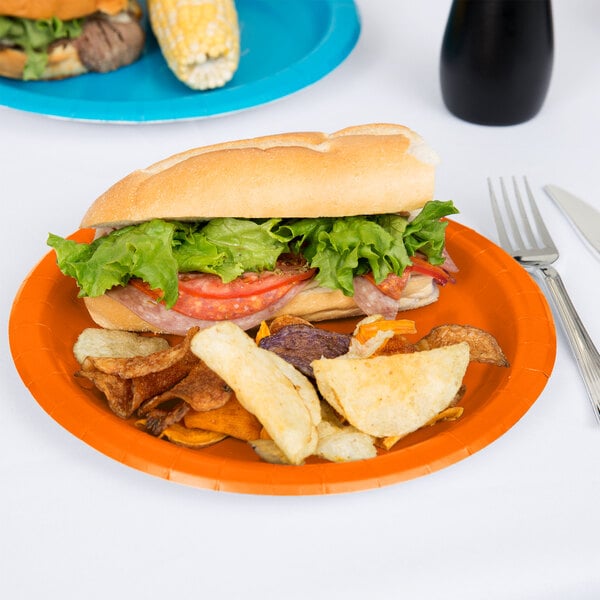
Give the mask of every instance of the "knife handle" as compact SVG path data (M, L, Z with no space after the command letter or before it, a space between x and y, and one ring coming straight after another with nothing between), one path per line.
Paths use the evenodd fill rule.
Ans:
M572 303L560 276L552 266L538 268L544 277L544 281L563 324L571 349L574 355L597 419L600 424L600 355L583 324Z

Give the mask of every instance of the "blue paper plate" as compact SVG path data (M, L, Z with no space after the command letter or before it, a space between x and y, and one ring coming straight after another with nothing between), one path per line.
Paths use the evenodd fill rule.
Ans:
M240 65L233 79L223 88L203 92L193 91L177 80L168 68L145 19L144 24L148 34L143 56L136 63L108 74L88 74L60 81L46 82L24 82L0 78L0 104L21 110L70 119L107 122L155 122L202 118L250 108L286 96L319 80L342 62L355 46L361 30L356 6L353 0L236 0L242 38Z

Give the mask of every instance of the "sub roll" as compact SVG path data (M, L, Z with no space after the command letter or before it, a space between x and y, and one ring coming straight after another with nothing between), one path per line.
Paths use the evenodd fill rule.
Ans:
M399 124L372 124L350 127L334 133L305 132L281 134L224 143L185 151L127 175L99 197L86 212L80 226L95 229L94 240L86 245L50 234L48 242L56 251L58 266L64 274L75 278L92 319L104 328L183 334L192 326L207 327L219 321L232 321L248 330L282 313L317 321L370 314L394 318L399 311L421 307L437 300L440 286L452 281L455 267L444 249L445 216L458 212L452 203L433 200L436 155L418 134Z

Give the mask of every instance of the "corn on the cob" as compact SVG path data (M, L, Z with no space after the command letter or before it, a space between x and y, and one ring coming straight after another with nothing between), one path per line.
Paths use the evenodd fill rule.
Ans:
M223 86L232 78L238 67L240 48L238 18L234 0L148 0L148 9L151 25L167 64L176 77L191 88L200 90L211 89Z

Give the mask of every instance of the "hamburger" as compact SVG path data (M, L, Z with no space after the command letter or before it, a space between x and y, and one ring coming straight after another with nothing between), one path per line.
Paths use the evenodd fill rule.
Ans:
M0 76L23 80L49 80L66 78L89 72L105 73L137 61L143 49L145 34L141 24L142 11L136 0L0 0Z
M96 230L91 243L81 243L50 234L47 243L55 249L60 270L75 279L92 319L103 328L183 334L192 326L206 327L220 321L232 321L247 330L284 313L316 321L371 314L394 318L399 311L416 308L437 301L440 286L451 280L454 267L444 248L445 216L458 212L452 203L433 200L436 155L416 132L396 124L370 124L347 128L332 134L313 132L288 133L224 143L185 151L127 175L101 195L86 212L80 226Z

